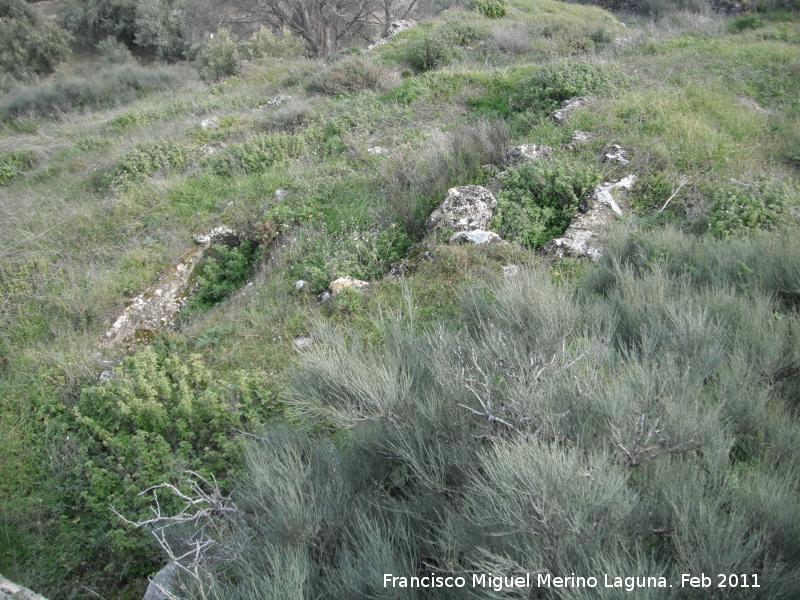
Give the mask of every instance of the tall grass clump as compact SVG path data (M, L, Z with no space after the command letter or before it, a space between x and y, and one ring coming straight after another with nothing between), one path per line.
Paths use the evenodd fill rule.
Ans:
M800 318L761 288L741 290L721 279L706 287L664 267L677 261L660 252L647 270L626 268L617 249L611 251L595 274L607 282L601 288L555 285L545 267L534 267L493 286L475 288L465 297L459 325L415 328L412 311L380 319L378 344L321 323L314 332L316 344L301 355L290 377L288 408L301 428L299 433L271 427L248 446L248 466L235 496L246 524L237 538L222 540L232 564L208 571L198 584L211 597L251 597L292 583L320 596L377 595L383 588L383 573L551 573L604 571L664 577L647 597L657 598L695 564L709 573L728 568L757 577L759 585L736 598L781 598L796 592L794 537L800 534L800 505L794 497L800 440L796 410L800 377ZM690 248L682 257L721 263L731 262L729 241L705 241L705 258ZM478 587L473 597L506 597L498 591ZM464 591L443 589L440 598L464 597ZM683 234L663 232L654 246Z
M393 81L397 78L391 71L364 58L356 56L349 56L320 71L309 83L309 88L314 91L330 95L361 92L367 90L380 91L388 89Z
M61 113L85 109L96 109L117 106L128 103L151 92L177 87L196 79L196 72L185 65L145 67L134 64L124 64L119 66L103 69L92 75L84 77L71 77L33 85L22 85L12 88L0 101L0 117L7 120L20 116L56 116Z
M415 236L422 236L425 221L433 209L443 198L450 187L470 183L482 183L486 175L482 168L487 165L502 165L511 142L511 131L503 121L487 121L460 127L432 146L426 157L415 162L406 157L392 170L388 199L391 212Z

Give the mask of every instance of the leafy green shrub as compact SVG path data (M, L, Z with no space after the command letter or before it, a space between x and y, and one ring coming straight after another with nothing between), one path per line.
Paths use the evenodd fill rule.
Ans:
M77 36L85 40L102 39L111 36L127 44L133 43L136 31L136 0L68 0L65 5L64 18L67 28Z
M210 371L200 355L179 356L172 347L147 347L127 358L114 369L112 378L106 382L84 388L73 410L72 435L80 446L80 462L74 466L76 477L72 510L79 510L81 526L87 533L85 544L95 553L112 549L117 557L110 562L108 554L94 554L95 560L104 557L106 563L122 571L120 575L146 575L153 571L154 557L144 532L128 532L122 522L110 512L110 506L126 517L135 520L149 518L148 499L138 493L154 485L169 482L180 486L181 472L189 469L206 476L214 473L222 483L238 469L240 458L232 430L262 419L268 408L257 403L256 380L239 372L226 381ZM175 508L177 499L165 496L161 506Z
M217 32L214 38L210 40L206 48L199 56L199 61L201 77L205 80L216 80L235 75L239 72L240 67L239 58L239 46L232 38L229 30L223 28Z
M198 270L196 281L197 289L196 295L190 301L190 306L203 307L209 307L222 301L245 284L247 280L252 274L255 263L255 249L249 240L242 240L238 247L230 247L220 244L215 244L210 248Z
M508 0L471 0L469 4L469 8L478 12L489 18L493 18L494 19L503 17L507 15L509 6Z
M125 153L112 172L112 183L119 184L125 182L139 180L156 172L178 170L184 169L188 164L189 157L186 149L177 142L169 141L155 141L139 145Z
M482 112L491 112L506 117L518 112L533 111L540 113L549 113L558 107L562 101L585 95L601 95L610 93L614 88L625 84L625 77L616 67L571 60L552 63L535 68L532 72L528 69L513 70L502 74L491 84L489 93L472 101L472 106Z
M347 93L354 93L366 90L381 90L386 88L391 78L392 73L386 69L360 56L348 56L323 70L309 82L309 86L311 90L331 95L335 95Z
M504 238L518 242L527 247L536 248L561 235L569 225L584 195L601 180L596 169L574 164L552 163L537 161L507 171L501 191L497 195L498 203L490 227L498 232Z
M775 229L786 223L789 207L796 206L799 189L787 182L775 180L767 176L759 175L753 181L746 183L736 183L713 191L711 207L707 216L708 222L708 230L717 236L724 237L757 229Z
M451 62L461 55L460 48L486 38L489 34L487 30L479 25L464 21L452 21L428 31L421 37L409 45L406 56L409 64L419 72L434 70Z
M110 65L117 65L132 62L135 60L127 46L111 36L100 41L95 47L100 55L100 64L107 66Z
M7 119L17 116L28 115L54 115L83 108L95 108L116 106L127 103L152 91L176 87L197 78L196 72L184 65L149 67L145 67L134 64L126 64L105 69L86 77L72 77L34 85L20 85L13 88L0 99L0 118Z
M38 162L38 157L33 151L11 151L0 153L0 185L4 185L34 167Z
M225 150L203 160L201 166L220 176L231 176L244 173L255 173L264 171L276 164L291 158L299 156L305 149L305 139L301 136L279 133L253 136L241 143L229 145Z
M755 14L747 14L745 15L741 15L729 20L727 23L728 30L733 33L737 33L748 30L755 29L765 26L765 20Z
M4 71L16 79L22 79L29 75L46 73L65 60L71 53L70 44L72 37L65 31L50 21L39 18L37 12L24 0L0 0L0 71Z
M294 58L302 56L305 51L305 45L302 40L293 34L288 29L284 28L278 38L269 28L262 26L258 31L254 32L248 41L244 46L244 50L250 59L256 59L268 57L285 58Z

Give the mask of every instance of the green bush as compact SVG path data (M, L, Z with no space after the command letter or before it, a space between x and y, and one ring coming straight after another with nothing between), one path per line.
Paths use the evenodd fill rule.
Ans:
M774 229L786 224L790 207L796 206L800 188L785 181L778 181L767 176L759 175L753 181L745 183L735 183L714 191L710 209L706 217L708 221L708 230L716 236L724 237L747 232L756 229Z
M386 88L392 75L390 71L360 56L349 56L322 70L310 81L309 86L311 90L331 95L335 95L347 93L354 93L367 90L373 90L378 91Z
M238 74L240 68L239 55L239 47L227 29L220 29L198 58L201 76L205 80L217 80Z
M737 33L748 30L761 28L766 25L765 20L755 14L746 14L730 19L727 23L728 30L733 33Z
M497 195L498 203L490 227L506 239L517 242L530 248L536 248L561 235L569 225L577 210L582 198L600 181L600 176L596 169L575 164L553 163L538 161L508 170L502 181L502 189Z
M283 58L294 58L302 56L305 51L305 45L302 40L293 34L287 29L283 29L280 36L277 36L269 29L263 26L259 30L253 33L248 41L244 46L244 50L250 59L256 59L268 57Z
M419 72L431 71L450 63L461 55L461 48L488 37L489 31L479 25L465 21L451 21L426 32L422 37L409 44L406 57L410 65Z
M244 285L252 274L255 265L256 253L252 243L244 239L236 248L218 244L213 245L207 253L196 274L196 280L197 292L190 302L190 306L194 307L207 308L222 301Z
M20 85L13 88L0 99L0 117L7 120L16 116L31 115L55 115L84 108L101 108L115 106L127 103L150 92L176 87L197 78L196 72L184 65L149 67L145 67L134 64L126 64L101 70L87 77L71 77L34 85Z
M5 184L18 177L35 166L38 162L38 157L33 151L12 151L0 153L0 186Z
M118 41L115 37L109 36L101 41L95 46L100 56L100 64L107 66L110 65L118 65L134 61L135 59L126 45Z
M508 0L471 0L469 4L469 8L476 11L489 18L493 18L494 19L503 17L507 15L509 6Z
M202 162L202 167L209 170L216 175L229 177L237 174L254 173L262 172L283 161L299 156L305 150L305 139L301 136L279 133L252 136L244 142L230 145L222 152L206 158Z
M169 141L156 141L139 145L125 153L113 170L111 176L112 183L119 184L132 181L136 181L160 171L167 171L182 170L188 165L189 157L186 149L177 142Z
M364 280L379 278L388 270L392 263L404 258L412 243L412 239L401 225L393 223L380 230L374 229L350 228L337 234L324 234L320 231L308 228L301 229L295 233L285 259L289 266L289 272L293 278L306 280L311 291L319 293L327 289L331 281L347 275Z
M35 10L24 0L0 0L0 71L4 71L16 79L23 79L27 76L47 73L68 58L71 53L70 45L72 38L68 33L53 23L39 18Z
M147 347L127 358L115 368L109 381L84 388L73 410L74 423L70 432L80 446L80 463L73 466L77 477L73 510L80 510L80 527L88 534L84 542L93 553L87 554L118 570L117 577L150 574L156 564L148 532L130 532L121 521L111 513L110 506L132 521L152 517L147 507L150 497L138 493L160 483L181 484L181 474L188 469L208 477L212 472L224 485L228 475L236 472L241 460L233 430L259 420L269 407L258 405L255 380L241 373L226 381L210 371L200 355L179 356L172 347ZM164 495L162 507L175 509L177 499ZM116 554L99 554L110 549Z
M127 44L132 44L136 33L135 21L136 17L136 0L68 0L65 5L64 18L67 28L79 38L86 41L103 39L111 36Z
M611 93L614 89L625 85L627 79L617 67L570 60L551 63L531 70L526 68L514 70L498 75L489 87L489 93L472 101L472 106L481 112L497 114L504 117L517 113L532 111L542 114L551 112L560 106L561 102L578 96L593 95L605 95Z

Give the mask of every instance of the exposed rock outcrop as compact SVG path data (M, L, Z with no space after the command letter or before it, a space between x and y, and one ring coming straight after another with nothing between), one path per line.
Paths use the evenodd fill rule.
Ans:
M173 562L167 565L158 572L151 580L144 596L142 600L168 600L175 597L172 593L178 573L178 566Z
M199 246L187 252L178 263L165 270L153 284L132 300L102 337L101 346L110 349L127 349L138 343L146 343L158 332L173 326L178 313L186 301L190 293L192 273L203 258L205 253L213 244L238 245L241 238L240 234L226 227L218 227L205 234L196 236L195 241Z
M478 229L479 230L465 231L455 233L449 240L449 244L454 244L471 243L475 245L480 245L496 243L505 243L505 241L495 232Z
M497 204L497 200L489 190L481 186L468 185L449 189L443 202L430 216L427 223L430 231L440 231L447 230L457 233L478 230L485 230Z
M344 288L352 288L358 290L364 290L369 287L369 283L365 281L354 278L350 276L344 276L330 283L330 292L332 296L337 296Z
M586 105L589 99L585 97L577 97L563 101L560 109L555 111L552 116L553 120L557 123L562 124L566 123L568 117L571 112Z
M408 19L410 20L397 20L392 22L388 28L385 36L376 42L368 46L366 50L371 50L387 43L395 36L403 31L410 29L416 26L418 22Z
M505 164L509 167L516 167L526 163L549 158L552 156L553 150L551 147L534 144L523 144L523 145L511 148L506 154Z
M28 589L14 583L6 579L0 574L0 600L47 600L44 597Z
M588 257L596 261L602 256L602 248L600 242L600 235L605 231L618 215L624 214L617 201L631 188L636 180L635 175L630 175L620 180L603 183L597 186L587 197L564 235L549 242L540 249L541 253L551 255L559 258L568 257Z

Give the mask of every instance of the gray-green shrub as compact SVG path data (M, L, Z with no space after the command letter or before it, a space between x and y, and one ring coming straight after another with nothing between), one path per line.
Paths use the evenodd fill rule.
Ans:
M15 79L20 80L30 76L47 73L65 60L71 53L70 45L72 38L69 33L48 20L41 19L36 11L24 0L0 0L0 70L11 75Z
M227 546L237 575L208 571L205 592L216 597L254 597L290 583L326 597L379 594L384 573L559 573L574 571L661 575L672 584L695 565L709 573L729 569L758 575L760 587L731 592L735 598L783 598L796 592L796 536L800 530L800 508L795 499L800 431L796 410L800 360L800 318L761 289L740 290L725 274L708 273L715 283L685 276L700 264L736 265L745 249L740 243L706 240L694 248L677 232L666 231L645 237L623 235L595 273L606 284L581 289L554 284L546 268L536 267L488 288L474 289L465 299L460 327L415 328L411 315L382 318L378 345L322 324L315 331L315 345L301 355L291 380L288 405L303 433L271 428L252 443L238 498L250 527ZM783 424L779 451L771 441L775 414ZM508 593L476 588L467 597L507 597ZM668 589L643 590L643 598L669 598ZM793 259L774 254L769 260L790 268ZM444 590L437 597L464 597L464 590ZM563 598L594 598L574 589ZM277 563L263 560L265 556L284 557Z
M105 108L124 104L154 91L177 87L197 78L196 71L184 65L145 67L130 63L101 70L94 74L84 77L72 77L31 85L19 85L13 88L0 99L0 118L5 119L26 115L56 115L85 108Z

